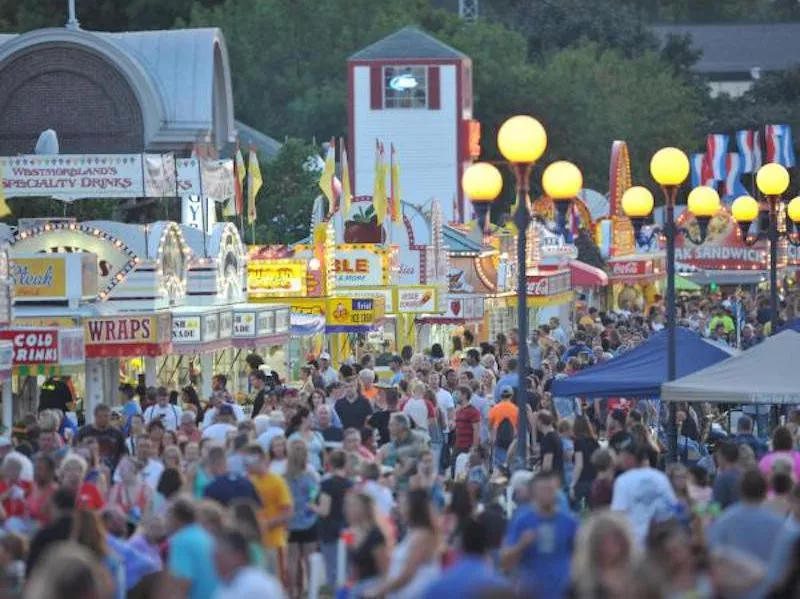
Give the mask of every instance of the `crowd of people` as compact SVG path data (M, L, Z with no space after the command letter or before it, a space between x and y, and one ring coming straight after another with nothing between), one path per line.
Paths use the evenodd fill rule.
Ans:
M249 357L251 400L246 407L233 400L225 374L214 375L211 396L203 399L192 384L178 392L121 384L118 400L95 406L88 423L79 427L73 415L47 405L25 419L25 430L0 439L0 597L119 599L126 597L200 599L327 596L411 598L461 597L612 598L800 597L800 412L744 412L731 432L712 444L712 425L719 416L707 406L679 406L680 435L695 448L676 463L666 459L665 411L658 401L617 398L592 401L551 395L552 381L622 354L664 327L664 310L658 301L647 313L579 308L571 324L552 319L529 334L530 374L520 383L518 372L519 331L479 344L468 329L446 349L437 343L417 354L408 346L399 354L363 355L359 361L334 368L325 351L309 360L297 381L281 381L255 354ZM682 297L679 322L719 341L750 347L763 337L768 314L756 297ZM519 449L517 430L523 418L529 432L524 455ZM522 383L527 401L520 408L514 396ZM790 297L782 308L782 319L794 316Z

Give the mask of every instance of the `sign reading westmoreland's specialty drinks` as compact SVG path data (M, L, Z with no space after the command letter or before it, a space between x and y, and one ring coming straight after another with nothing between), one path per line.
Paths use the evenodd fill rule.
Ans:
M169 352L171 345L172 330L171 315L167 313L148 315L129 315L88 319L85 325L86 353L88 358L111 357L159 356Z
M339 297L326 299L326 333L343 333L366 332L371 330L383 320L385 313L385 299L377 296L373 298L351 298Z

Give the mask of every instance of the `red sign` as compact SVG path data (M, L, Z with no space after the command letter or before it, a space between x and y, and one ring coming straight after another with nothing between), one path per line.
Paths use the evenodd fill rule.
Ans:
M610 262L612 276L617 277L621 277L644 276L652 273L652 262L649 260L626 260L628 261Z
M750 248L744 244L737 224L724 207L709 223L706 237L702 244L693 244L684 233L676 238L676 261L691 265L704 270L766 270L768 266L768 247L766 241L760 241ZM691 233L694 238L699 238L699 228L693 215L685 211L678 219L678 225Z
M552 274L542 275L529 275L527 278L527 295L535 297L544 297L556 295L569 291L571 288L571 276L569 271L563 271Z
M50 365L69 366L81 364L85 361L84 341L82 329L32 328L10 329L0 331L0 339L12 341L14 353L13 362L14 366L25 365Z

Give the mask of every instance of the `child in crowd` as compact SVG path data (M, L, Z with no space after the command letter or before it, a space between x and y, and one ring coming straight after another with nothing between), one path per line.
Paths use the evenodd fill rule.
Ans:
M597 475L591 487L589 498L589 507L593 510L603 507L610 506L612 498L614 482L614 461L611 453L608 449L600 448L593 453L591 459L592 464L595 468Z

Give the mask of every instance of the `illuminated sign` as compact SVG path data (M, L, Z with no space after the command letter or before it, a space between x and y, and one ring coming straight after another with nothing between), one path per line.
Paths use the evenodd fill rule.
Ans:
M419 287L403 287L396 289L396 300L395 304L398 313L429 313L438 311L437 301L437 289L433 286L421 286Z
M87 357L120 357L144 355L155 356L169 351L172 335L171 316L168 312L163 314L142 316L119 316L104 318L92 318L85 323Z
M326 332L330 333L345 332L364 332L370 330L384 317L385 309L383 297L373 298L328 298L326 308Z
M0 339L11 340L13 347L13 362L14 366L46 365L71 366L83 364L85 360L84 339L84 331L80 328L59 329L55 328L19 328L0 331Z
M18 258L13 261L10 268L10 273L15 285L15 292L18 297L55 298L62 299L66 297L66 266L64 258L55 257L53 258Z
M412 73L408 73L393 76L389 82L389 87L396 91L405 91L416 88L419 84L419 83Z
M247 263L247 270L248 292L256 297L264 297L268 296L281 297L300 295L305 295L307 287L306 282L307 261L301 260L280 259L278 260L252 260Z
M341 250L337 249L334 262L335 281L337 288L379 286L388 284L388 255L386 251L379 251L365 246L355 245Z

